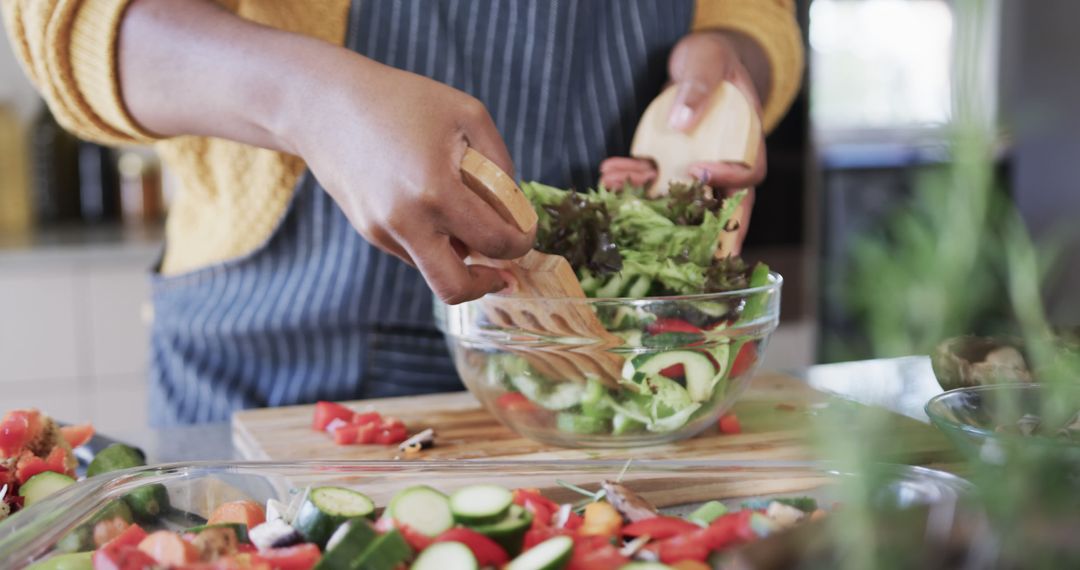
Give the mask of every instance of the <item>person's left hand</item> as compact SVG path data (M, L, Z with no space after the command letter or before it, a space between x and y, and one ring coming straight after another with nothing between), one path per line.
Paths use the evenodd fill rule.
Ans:
M675 128L688 132L698 125L710 94L724 81L730 81L745 94L760 116L762 112L760 97L750 73L741 59L733 39L723 32L710 31L690 34L682 39L674 48L669 59L669 71L672 82L677 86L677 96L668 122ZM740 163L720 161L694 163L690 169L690 175L727 194L742 189L751 189L743 205L743 218L740 222L739 245L747 229L754 198L753 188L763 180L766 174L766 156L764 140L762 135L756 163L749 168ZM624 157L613 157L604 161L600 166L601 182L607 188L618 189L627 183L638 186L643 186L655 181L656 171L649 160Z

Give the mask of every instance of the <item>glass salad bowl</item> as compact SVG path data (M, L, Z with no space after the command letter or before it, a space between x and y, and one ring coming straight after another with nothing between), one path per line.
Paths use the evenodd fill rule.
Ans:
M885 477L861 477L812 462L634 461L565 461L557 463L515 462L355 462L244 463L229 464L202 462L145 467L101 475L71 486L0 523L0 567L20 568L65 554L94 548L89 529L116 510L117 504L151 492L165 506L154 520L136 520L146 531L188 529L205 524L211 512L226 501L246 500L264 503L271 499L288 510L292 504L303 501L308 487L339 486L364 493L374 504L376 518L398 492L416 485L428 485L447 495L466 486L489 484L511 489L532 489L558 504L584 502L582 492L595 492L603 481L617 479L626 488L652 503L663 515L682 516L711 501L720 501L733 511L753 499L806 497L827 512L837 500L845 500L845 490L873 481L872 507L888 509L954 504L970 492L970 485L955 476L929 469L901 466L878 466ZM89 553L79 567L89 566Z
M771 272L765 285L726 292L674 297L636 298L532 298L492 296L455 306L436 304L436 321L447 339L458 372L471 393L503 423L524 436L541 442L568 447L626 447L659 444L694 436L712 425L732 406L756 370L779 319L782 276ZM505 310L514 310L518 318L505 319ZM578 319L576 327L565 319ZM566 326L544 327L553 322Z

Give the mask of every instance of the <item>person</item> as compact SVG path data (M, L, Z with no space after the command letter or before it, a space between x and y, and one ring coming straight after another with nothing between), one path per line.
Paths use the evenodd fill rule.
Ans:
M180 184L166 224L164 252L152 276L151 419L157 425L223 420L239 408L459 390L460 384L432 316L433 294L446 303L465 302L505 287L498 270L463 263L462 247L499 259L515 258L529 250L535 237L517 230L464 186L457 165L469 145L518 178L578 189L593 186L602 160L627 154L636 120L669 80L681 90L671 121L690 129L710 89L724 79L734 81L756 104L768 129L782 117L799 88L803 53L792 0L309 0L0 0L9 34L27 73L63 126L84 138L115 145L152 144ZM697 165L695 174L720 189L753 186L766 174L763 159L752 169L720 162ZM625 158L606 161L600 175L609 183L649 179L649 165Z

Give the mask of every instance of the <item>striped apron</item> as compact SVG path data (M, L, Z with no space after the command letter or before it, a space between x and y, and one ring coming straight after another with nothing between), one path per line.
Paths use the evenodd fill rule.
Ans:
M416 270L365 242L310 173L304 174L277 230L257 251L245 257L178 276L152 278L155 318L152 330L151 423L156 426L226 420L236 409L458 390L462 388L442 338L433 325L432 294ZM441 81L484 101L507 144L521 179L583 189L594 184L601 159L627 153L637 119L666 80L667 57L675 42L690 30L694 0L353 0L346 47L369 58Z

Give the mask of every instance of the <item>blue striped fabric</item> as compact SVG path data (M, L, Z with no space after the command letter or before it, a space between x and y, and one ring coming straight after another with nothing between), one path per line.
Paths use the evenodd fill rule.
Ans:
M153 276L155 319L152 331L151 422L156 425L220 421L242 408L456 390L461 388L443 340L433 326L431 292L415 270L363 241L311 174L305 174L277 231L259 250L241 259L174 277ZM626 153L637 118L666 81L666 58L673 44L690 28L694 0L354 0L350 15L348 48L379 61L433 78L473 94L486 104L510 149L520 178L582 188L593 184L599 162L607 156Z

